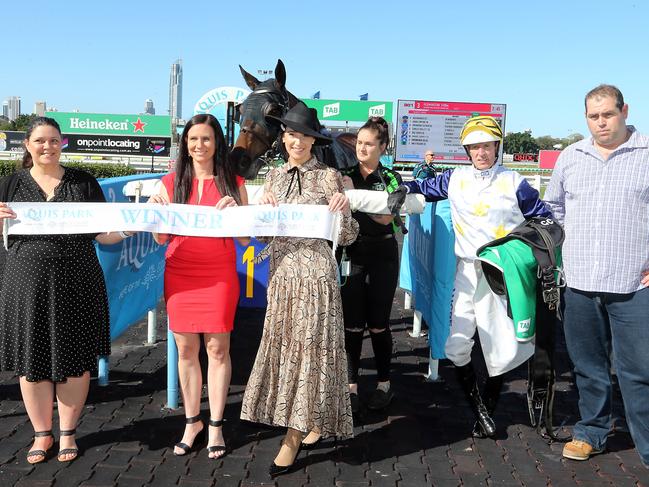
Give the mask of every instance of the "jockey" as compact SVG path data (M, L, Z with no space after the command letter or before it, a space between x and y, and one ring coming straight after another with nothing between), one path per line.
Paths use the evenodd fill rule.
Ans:
M497 121L489 116L476 116L467 120L460 134L460 140L472 164L447 170L435 177L403 183L389 198L389 207L394 208L404 200L407 193L421 193L430 201L449 199L455 238L455 252L457 260L452 307L450 333L445 346L446 355L453 362L460 382L476 418L473 435L492 438L496 431L492 417L502 385L502 374L513 369L528 359L534 351L532 343L517 343L513 328L503 327L498 319L474 299L478 275L474 264L477 249L489 242L504 236L527 219L536 216L552 216L540 198L539 194L522 176L496 163L503 134ZM471 359L475 330L479 332L482 349L489 374L483 396L480 392Z

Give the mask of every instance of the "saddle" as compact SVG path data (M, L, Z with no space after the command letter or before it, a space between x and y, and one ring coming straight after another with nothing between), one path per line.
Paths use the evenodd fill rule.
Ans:
M557 252L564 240L564 232L561 226L551 218L543 217L533 217L517 227L504 237L490 242L478 249L477 256L487 247L493 247L514 239L518 240L529 246L538 265L537 275L538 281L536 296L536 324L535 352L528 362L528 376L527 399L531 424L541 436L552 441L565 441L569 439L558 437L553 426L553 410L555 375L554 364L555 333L557 321L561 321L560 298L560 288L565 286L562 269L557 262ZM507 293L503 274L492 267L487 266L483 268L486 280L494 293L501 295Z

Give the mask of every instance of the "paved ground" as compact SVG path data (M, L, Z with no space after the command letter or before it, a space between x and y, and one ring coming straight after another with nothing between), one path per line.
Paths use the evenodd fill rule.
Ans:
M0 487L13 486L243 486L389 486L396 487L479 485L506 486L649 486L649 471L643 468L628 435L621 411L621 398L616 393L616 427L608 442L608 451L584 463L561 459L561 444L548 444L530 428L523 395L525 388L524 371L516 371L509 375L496 417L498 432L497 440L470 439L471 415L453 375L452 365L444 360L440 365L441 382L429 383L424 380L428 351L425 339L408 337L412 313L402 309L403 297L400 292L395 300L392 319L395 340L393 385L398 395L385 415L365 412L356 422L355 438L346 442L324 441L320 449L300 454L296 471L273 482L266 473L284 432L280 430L239 421L240 402L261 333L264 312L257 310L240 310L232 340L233 378L226 413L225 438L234 451L223 460L210 461L204 449L185 457L175 457L169 447L180 438L183 425L183 411L166 409L166 341L151 346L141 345L147 336L144 322L134 327L114 344L110 386L98 387L93 379L90 396L77 433L82 456L67 466L54 459L33 467L24 460L33 432L21 402L17 380L7 373L0 373ZM564 346L560 338L555 423L570 427L575 422L577 397ZM361 398L372 388L372 361L365 359ZM159 313L159 336L164 337L165 314ZM365 339L364 356L369 357L370 341ZM207 416L207 403L202 408Z

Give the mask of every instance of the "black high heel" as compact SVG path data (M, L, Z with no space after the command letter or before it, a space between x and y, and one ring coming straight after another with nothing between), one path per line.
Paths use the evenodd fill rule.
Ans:
M201 424L203 424L203 428L196 434L193 441L191 445L181 442L176 443L174 446L182 450L184 453L176 453L174 450L174 455L178 456L182 456L186 455L192 451L195 445L199 444L202 440L204 436L205 432L205 428L203 423L201 420ZM200 415L193 416L195 417L186 418L186 424L193 424L200 421Z
M229 451L226 445L213 445L207 447L208 454L222 452L224 453L220 456L208 457L215 460L220 459L226 456ZM224 419L218 420L209 419L208 425L214 427L223 427Z
M315 449L319 444L322 440L322 436L319 436L317 440L313 442L307 443L303 441L301 442L300 449L303 450L309 451Z
M295 464L300 452L303 448L303 443L300 443L300 445L291 464L286 466L279 466L273 461L269 468L269 473L272 478L287 473L292 470Z

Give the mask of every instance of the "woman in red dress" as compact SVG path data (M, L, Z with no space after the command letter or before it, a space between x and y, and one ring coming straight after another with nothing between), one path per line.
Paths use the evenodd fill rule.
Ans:
M201 333L205 343L208 359L207 383L210 410L208 452L209 458L220 458L227 452L222 433L222 420L231 374L231 365L229 353L230 337L239 296L239 284L236 269L234 242L232 238L195 237L161 234L153 234L159 244L167 243L164 289L170 328L174 335L178 350L179 381L185 410L186 424L182 440L173 447L175 455L185 455L191 451L199 435L204 433L205 426L200 417L202 378L199 356ZM235 175L227 161L227 149L220 123L211 115L195 115L185 126L180 143L180 152L175 171L163 177L159 195L152 196L150 201L164 204L173 203L214 206L218 209L247 204L247 195L243 179Z

